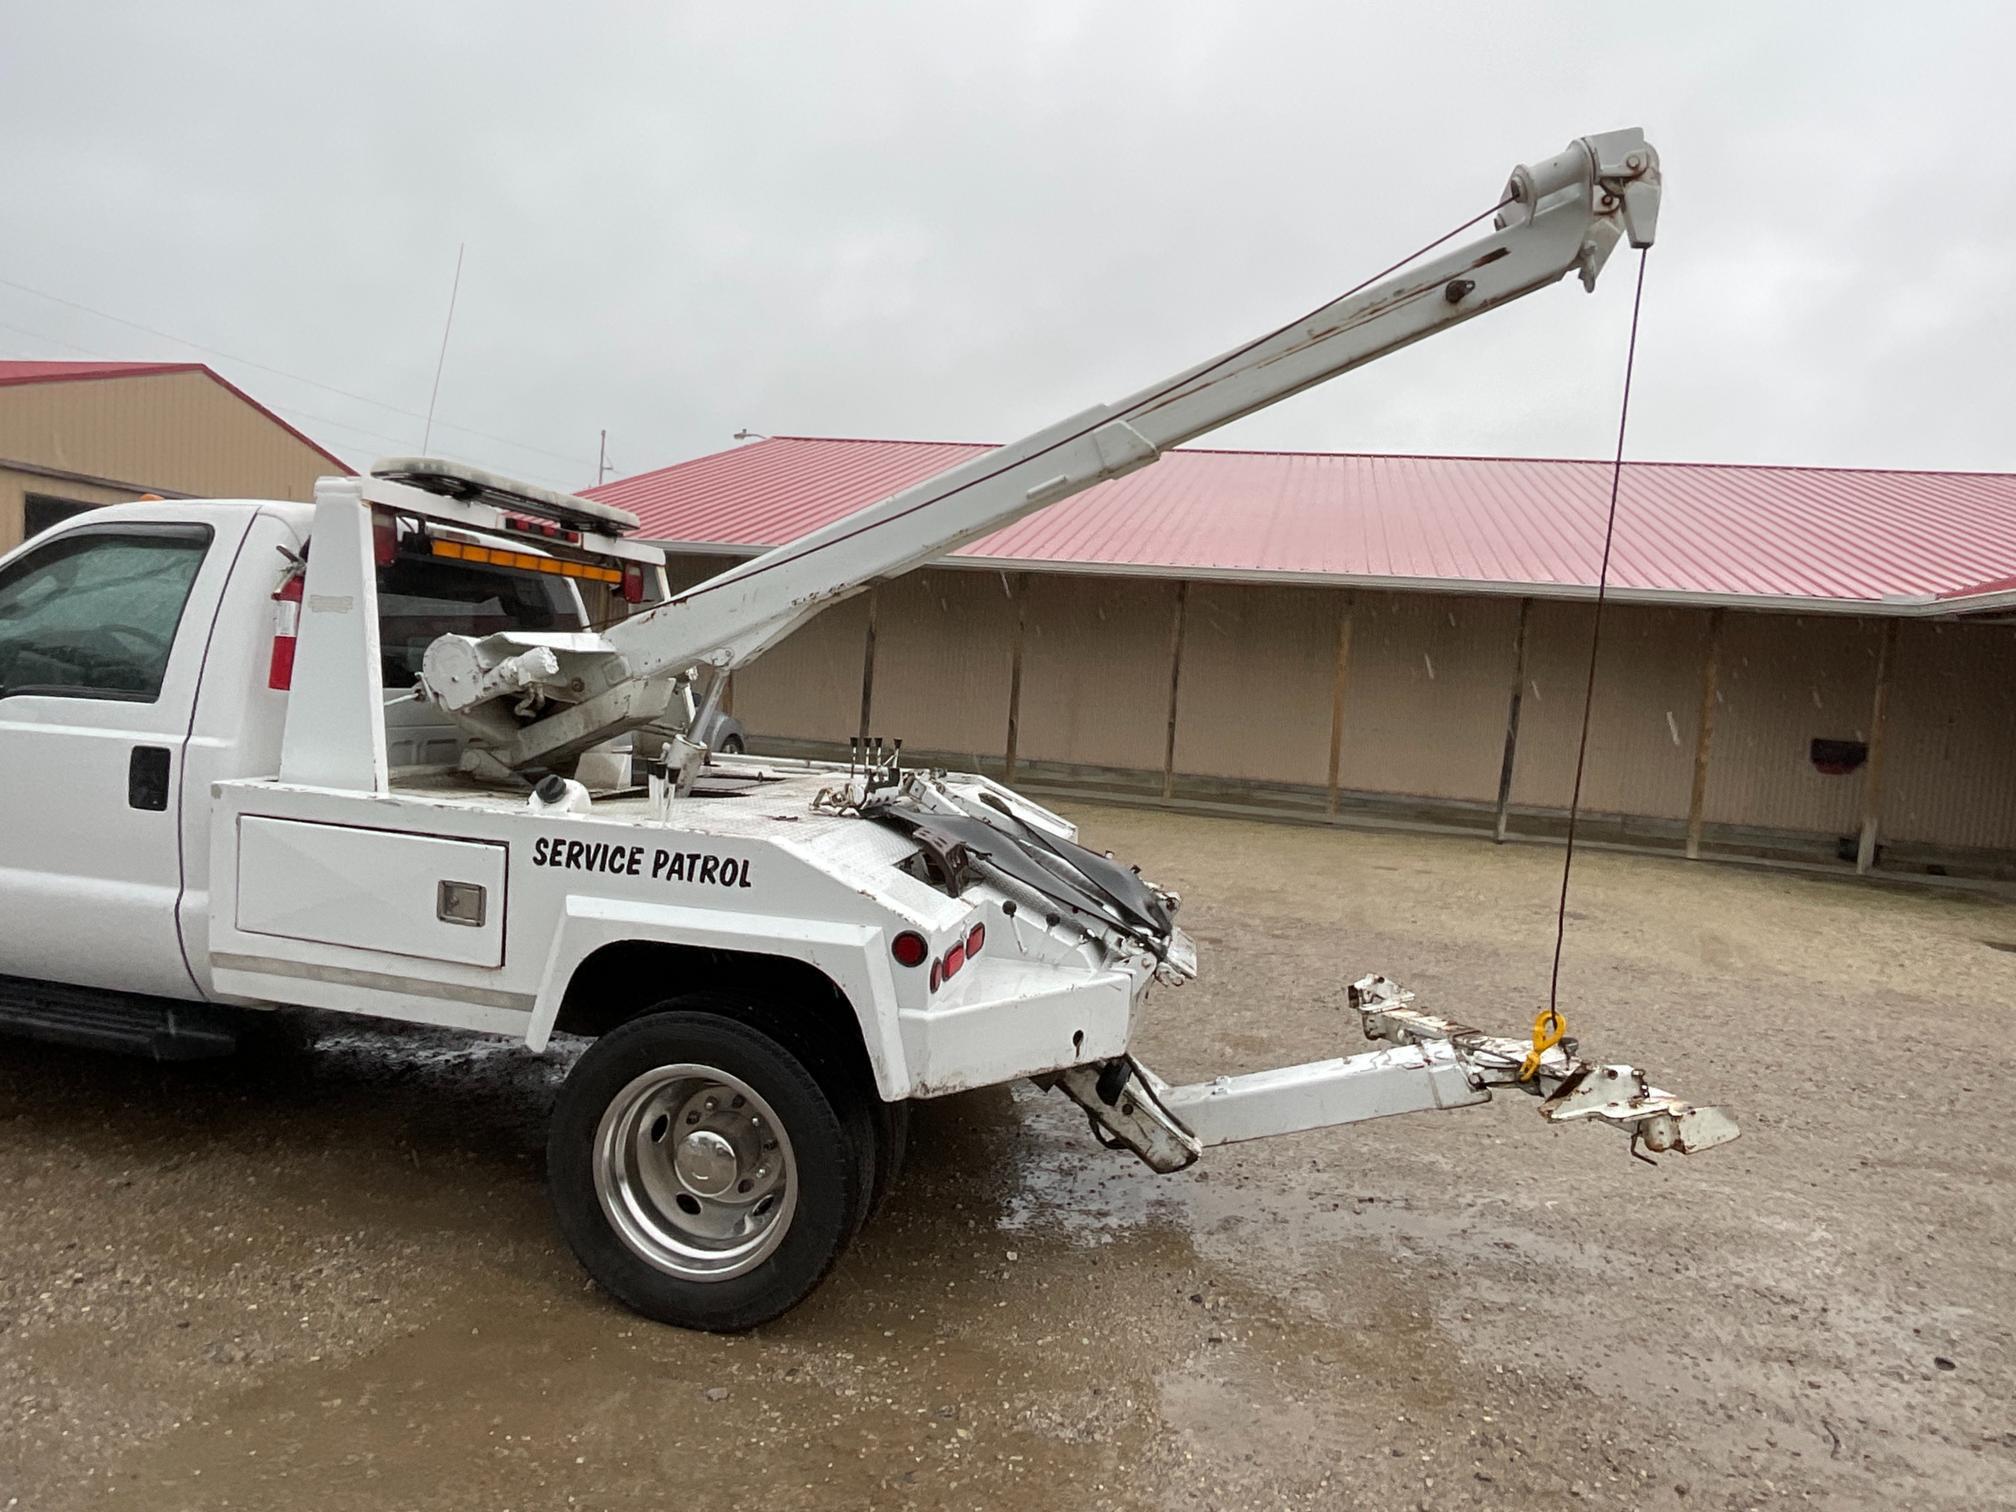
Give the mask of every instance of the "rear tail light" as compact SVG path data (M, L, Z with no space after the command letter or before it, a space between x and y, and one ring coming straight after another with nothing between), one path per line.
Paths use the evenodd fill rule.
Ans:
M924 964L928 955L928 945L923 936L913 931L902 931L892 939L892 954L898 963L906 967L916 967Z
M374 509L372 522L374 557L375 564L381 567L389 565L397 558L397 522L394 515Z
M582 538L578 530L565 527L555 522L517 515L506 515L504 522L507 528L515 532L537 535L578 545Z
M644 595L644 570L640 564L630 563L624 566L622 574L622 596L627 603L635 604L642 602Z
M291 689L305 572L297 569L290 572L271 596L274 606L274 628L269 661L268 689L284 691Z
M963 940L951 946L940 959L932 963L929 982L931 992L935 992L957 974L967 962L978 955L984 946L986 932L984 923L975 923ZM899 950L898 959L905 964L913 964L903 958ZM897 943L899 947L906 936L898 936Z

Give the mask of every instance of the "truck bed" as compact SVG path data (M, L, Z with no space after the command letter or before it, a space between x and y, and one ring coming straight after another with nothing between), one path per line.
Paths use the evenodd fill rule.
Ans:
M846 774L843 766L750 758L717 758L680 805L672 828L722 836L768 834L780 822L801 826L793 833L823 835L858 827L858 821L848 816L814 812L811 805L818 792ZM528 808L528 790L502 787L450 768L395 768L390 776L391 795L494 812L523 812ZM619 790L593 792L594 808L588 819L653 825L649 798L642 786Z
M597 950L649 941L711 961L729 955L795 960L828 980L859 1018L884 1097L927 1095L1123 1053L1133 1004L1147 983L1145 962L1112 963L1075 928L1016 905L992 883L974 883L955 897L903 865L919 848L914 836L893 825L812 808L820 789L846 780L846 767L731 757L712 767L663 819L645 791L602 794L587 813L532 807L531 796L444 769L399 769L382 795L256 778L218 784L212 840L208 963L217 993L256 1003L289 1003L508 1034L543 1047L571 979ZM923 936L933 960L980 935L992 942L944 975L894 961L891 942L902 931ZM685 974L674 967L625 980L622 990L647 1003L677 994Z

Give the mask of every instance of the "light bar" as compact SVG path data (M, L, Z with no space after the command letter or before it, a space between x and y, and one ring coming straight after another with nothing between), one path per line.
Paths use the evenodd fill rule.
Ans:
M515 551L501 547L488 547L448 540L430 538L431 555L468 562L513 568L614 585L622 583L624 575L620 570Z

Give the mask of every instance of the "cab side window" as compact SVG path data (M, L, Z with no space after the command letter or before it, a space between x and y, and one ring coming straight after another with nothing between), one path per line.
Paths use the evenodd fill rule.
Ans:
M212 534L208 525L133 524L79 529L17 559L0 574L0 697L27 694L148 702L158 698L177 630Z

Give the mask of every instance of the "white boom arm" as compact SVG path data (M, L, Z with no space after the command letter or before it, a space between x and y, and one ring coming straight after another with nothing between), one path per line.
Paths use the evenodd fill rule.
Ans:
M1150 386L1118 403L1095 407L947 471L712 578L605 632L607 654L622 663L587 681L586 699L558 678L548 692L570 706L526 725L499 743L497 714L474 708L475 698L429 683L435 699L474 727L479 719L497 765L517 768L562 758L647 722L628 684L745 664L822 609L874 582L902 574L1048 505L1157 461L1163 451L1577 272L1589 289L1620 237L1643 249L1653 240L1661 190L1657 155L1636 128L1582 138L1554 157L1513 170L1491 234L1347 296L1261 338ZM469 646L486 666L527 649L505 634Z

